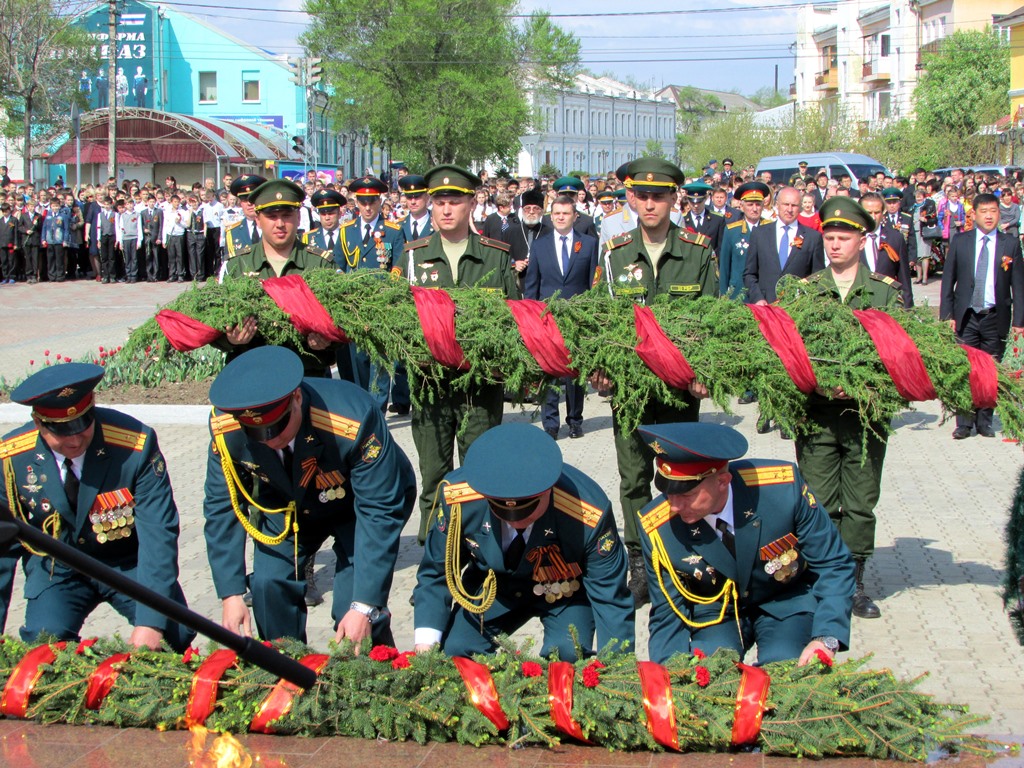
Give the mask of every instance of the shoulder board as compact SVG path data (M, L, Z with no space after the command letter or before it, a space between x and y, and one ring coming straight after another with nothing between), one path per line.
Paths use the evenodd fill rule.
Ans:
M726 225L727 229L732 229L743 226L744 220L743 219Z
M333 255L324 249L314 245L306 244L304 249L311 254L319 257L325 260L333 260Z
M312 426L317 429L326 432L354 441L361 425L361 423L318 408L310 408L310 421Z
M235 249L234 253L229 256L229 258L233 258L237 256L246 254L252 251L252 246L248 244Z
M0 442L0 459L6 459L34 449L36 445L38 436L38 430L33 429L26 432L9 438Z
M649 535L655 530L667 522L671 516L670 503L666 500L641 517L641 524L645 532Z
M591 528L596 527L602 516L602 511L596 507L556 487L553 494L553 499L555 508Z
M882 282L895 288L900 289L902 288L901 284L892 277L876 272L872 272L870 275L871 279Z
M721 218L725 218L725 214L714 210L707 211L712 215L717 216Z
M750 467L734 470L747 487L793 483L795 479L793 465L789 464Z
M400 230L401 226L400 224L392 221L385 221L384 226L391 229Z
M710 239L704 234L682 230L679 239L683 241L695 244L701 247L708 247L710 244Z
M227 226L226 231L229 231L241 225L242 221L241 219L232 223Z
M104 439L106 443L136 451L140 451L144 448L147 436L143 433L118 427L108 424L102 424L101 427Z
M356 219L349 219L349 220L345 222L340 225L340 228L343 228L350 227L356 224Z
M405 250L412 250L424 247L427 245L430 239L430 235L423 237L416 240L409 242L405 245Z
M632 241L632 234L627 232L610 239L606 244L609 249L613 249L629 243Z
M481 236L480 240L483 245L490 247L497 248L508 253L510 250L510 245L502 241L486 237Z
M229 414L212 414L210 421L211 429L214 435L220 435L241 429L241 426L235 417Z
M484 497L469 486L467 482L446 485L444 489L444 498L446 503L450 506L453 504L483 499Z

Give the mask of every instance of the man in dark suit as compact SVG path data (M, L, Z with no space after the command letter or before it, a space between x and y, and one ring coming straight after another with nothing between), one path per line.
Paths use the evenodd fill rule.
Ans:
M894 279L901 284L902 301L905 308L912 308L914 304L911 286L910 262L907 242L899 231L889 226L885 211L885 204L881 194L869 191L861 196L860 203L876 221L876 230L867 235L862 253L862 263L866 264L871 271Z
M500 240L511 245L513 231L519 229L518 224L519 220L517 215L512 210L512 197L509 191L499 192L495 199L497 211L489 215L484 221L481 233L484 237Z
M802 278L824 268L824 250L821 236L817 231L797 222L801 195L800 191L792 187L784 187L776 195L777 221L772 224L755 227L751 233L743 276L747 303L763 305L775 302L777 298L776 286L782 275L787 274ZM785 256L780 258L780 246L784 246Z
M943 269L939 319L948 320L962 343L990 354L997 360L1001 359L1011 325L1017 333L1024 331L1024 268L1019 240L997 229L999 221L999 201L994 195L983 193L976 196L974 202L975 228L952 238ZM992 425L993 408L979 408L972 413L958 413L953 438L961 440L970 436L973 426L981 436L994 437Z
M547 299L557 293L561 298L568 298L587 291L591 287L598 263L598 238L576 232L572 226L577 215L574 198L561 194L553 203L551 215L553 231L534 241L525 275L523 292L524 298L538 300ZM569 378L562 378L566 392L566 421L571 439L583 437L582 417L585 388ZM553 386L548 389L542 408L542 420L545 431L557 440L559 429L559 390Z
M815 178L815 185L809 192L814 196L815 208L819 210L827 198L828 186L829 178L827 173L823 170L818 172Z
M684 185L682 189L688 193L691 205L690 210L683 218L683 227L708 236L717 255L721 246L725 227L725 219L721 216L712 215L707 209L706 204L709 194L713 188L704 182L694 182L690 184Z
M579 191L585 189L582 180L576 177L568 176L557 179L554 183L554 188L560 195L565 194L574 198ZM583 213L578 213L573 227L577 234L598 238L598 233L592 217ZM550 214L543 216L543 223L549 227L553 226Z

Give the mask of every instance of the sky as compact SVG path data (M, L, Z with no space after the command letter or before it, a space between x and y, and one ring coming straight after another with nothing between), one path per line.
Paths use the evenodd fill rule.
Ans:
M522 12L549 11L558 25L580 38L583 66L597 74L612 73L658 88L671 84L750 94L764 87L773 87L778 64L778 87L786 94L793 77L793 60L790 48L795 40L797 0L662 0L520 0ZM301 54L296 40L307 22L300 0L224 0L214 8L194 0L171 0L166 4L202 17L242 39L276 53ZM255 5L266 10L251 10Z

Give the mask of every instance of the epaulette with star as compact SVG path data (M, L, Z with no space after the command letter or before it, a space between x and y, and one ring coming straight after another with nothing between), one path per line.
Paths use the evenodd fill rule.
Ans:
M741 219L741 220L725 225L727 229L732 229L743 226L745 220Z
M468 483L463 482L446 485L444 489L444 498L446 503L450 506L457 503L463 503L483 499L483 495L479 493L469 486Z
M687 230L682 230L680 234L679 239L685 242L692 243L705 248L710 246L710 238L703 234L696 232L691 232Z
M109 445L113 445L135 451L142 451L145 446L147 437L145 433L127 429L104 423L101 428L104 441Z
M424 247L429 243L430 237L428 234L428 236L422 237L416 240L409 242L405 245L405 250L412 250Z
M553 504L556 509L581 522L592 529L597 526L602 516L602 511L598 508L555 486L553 490Z
M341 224L339 228L343 228L350 227L356 224L357 219L349 219Z
M871 272L870 275L871 279L882 282L899 290L903 287L900 283L890 276L875 272Z
M38 429L31 429L31 430L9 438L0 442L0 459L7 459L33 449L36 445L38 437Z
M360 422L317 408L310 408L309 412L311 425L316 429L350 440L355 440L361 426Z
M232 223L228 224L225 231L230 231L241 225L243 219L240 219Z
M649 535L655 530L659 528L667 522L671 517L670 503L666 500L641 517L640 521L645 532Z
M606 247L611 250L629 243L632 241L632 234L628 232L617 236L611 239L606 243Z
M490 247L497 248L508 253L510 250L510 245L500 240L481 236L480 239L481 244Z
M736 474L743 481L746 486L751 487L780 484L787 484L795 482L795 475L793 465L788 463L776 465L749 467L729 470Z
M401 230L401 224L392 221L384 221L384 227L396 230Z

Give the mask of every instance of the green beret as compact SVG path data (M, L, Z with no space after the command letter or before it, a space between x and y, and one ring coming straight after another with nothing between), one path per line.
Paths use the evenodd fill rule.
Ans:
M478 176L467 170L454 165L446 164L434 167L426 173L425 178L429 194L458 194L473 195L475 191L482 183Z
M819 210L819 214L823 230L833 228L849 230L861 233L872 232L876 225L874 218L858 202L847 196L835 196L825 201Z

